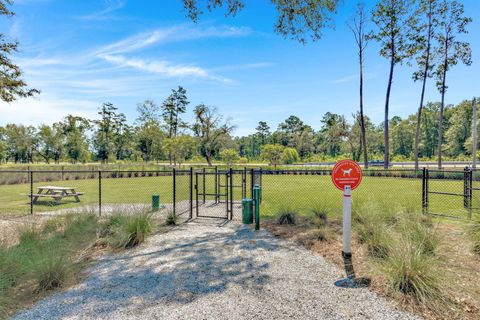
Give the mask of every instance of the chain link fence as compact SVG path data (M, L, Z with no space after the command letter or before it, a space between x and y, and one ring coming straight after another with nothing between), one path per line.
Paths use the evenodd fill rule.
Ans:
M71 212L89 212L101 215L106 215L118 212L137 212L152 210L152 197L159 195L162 215L173 214L184 220L200 217L209 217L241 220L242 198L252 198L252 190L255 185L262 185L262 215L274 217L286 209L307 215L318 209L325 209L335 214L341 215L341 192L334 187L331 181L330 170L294 170L230 169L224 170L214 167L194 169L152 170L64 171L0 171L0 216L12 216L34 214L50 215ZM422 212L461 218L470 217L480 210L480 171L468 169L462 170L425 170L400 169L380 170L364 170L363 182L352 194L354 206L374 205L380 208L393 208L399 212L406 211Z

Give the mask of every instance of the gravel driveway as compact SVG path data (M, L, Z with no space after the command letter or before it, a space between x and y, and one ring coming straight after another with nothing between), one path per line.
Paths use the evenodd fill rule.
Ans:
M174 227L170 232L153 236L142 247L120 254L114 254L104 257L89 270L89 276L80 284L63 292L48 297L38 303L31 309L18 314L14 319L324 319L418 319L413 316L395 309L393 305L366 289L343 289L334 287L333 282L342 277L344 273L321 257L262 231L257 233L240 225L212 220L200 220Z

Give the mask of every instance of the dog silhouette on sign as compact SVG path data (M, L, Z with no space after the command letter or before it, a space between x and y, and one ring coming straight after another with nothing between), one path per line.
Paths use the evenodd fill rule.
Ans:
M342 170L343 172L343 176L346 177L346 176L350 177L351 175L352 168L351 168L347 170Z

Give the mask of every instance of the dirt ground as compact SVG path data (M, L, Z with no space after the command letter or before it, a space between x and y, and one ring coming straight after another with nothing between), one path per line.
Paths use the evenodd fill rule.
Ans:
M440 314L427 307L420 305L415 301L390 290L381 272L354 236L352 240L352 252L354 268L357 277L371 279L370 289L379 295L395 301L397 305L404 309L422 316L428 319L468 319L475 320L480 319L480 286L478 280L480 276L480 257L472 253L469 242L465 234L465 227L455 222L445 221L435 224L436 228L442 239L438 254L442 271L444 278L443 293L451 299L451 313L443 310ZM320 255L340 268L344 268L344 262L341 253L342 249L341 236L341 222L337 220L329 220L329 227L332 232L328 241L319 241L307 236L314 226L310 220L300 219L296 225L280 225L274 220L264 221L263 226L275 236L295 242Z

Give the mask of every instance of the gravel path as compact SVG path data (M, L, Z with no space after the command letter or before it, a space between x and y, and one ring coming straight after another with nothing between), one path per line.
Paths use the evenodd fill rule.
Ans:
M106 256L93 266L84 282L66 291L51 296L37 303L32 309L18 314L13 319L326 319L418 319L416 317L397 310L388 302L366 289L337 289L332 283L343 276L341 270L328 263L324 259L290 243L272 236L265 231L256 232L236 224L204 219L181 225L164 234L155 235L139 248L120 254Z

